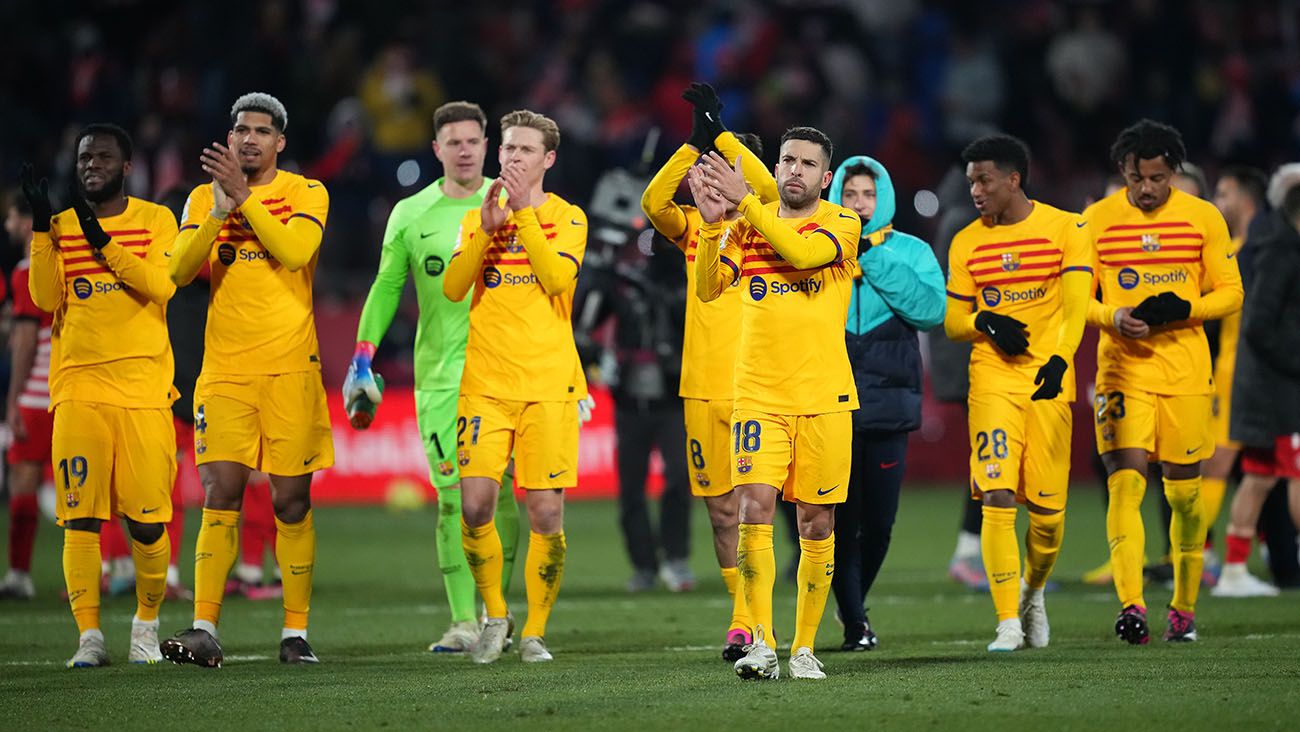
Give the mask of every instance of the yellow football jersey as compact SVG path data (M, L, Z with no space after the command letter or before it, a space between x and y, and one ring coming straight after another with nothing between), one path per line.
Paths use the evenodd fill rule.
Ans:
M1092 270L1085 223L1078 215L1035 201L1030 215L1017 224L990 226L978 218L955 235L949 251L948 297L976 310L987 310L1025 322L1029 345L1026 353L1015 357L1003 353L986 338L975 339L969 367L971 392L1034 393L1036 372L1051 355L1057 353L1064 309L1063 272ZM1060 399L1075 399L1075 379L1067 372ZM949 307L964 307L950 301Z
M232 211L217 229L202 228L213 206L211 183L194 188L183 212L177 248L207 247L206 258L211 268L211 291L205 338L203 372L211 374L278 374L320 369L319 352L313 312L313 279L317 256L313 252L303 266L291 268L271 254L242 211ZM253 187L249 200L284 225L299 219L323 231L328 217L329 197L322 183L279 169L271 183ZM188 241L209 231L215 231L211 241Z
M1213 204L1173 188L1165 205L1147 214L1131 204L1124 189L1090 206L1085 213L1102 300L1089 308L1089 322L1100 327L1097 384L1134 387L1155 394L1207 394L1214 391L1210 357L1202 322L1239 312L1243 297L1242 283L1225 221ZM1135 307L1146 298L1168 290L1192 304L1189 320L1154 329L1143 339L1126 339L1114 331L1113 318L1118 307Z
M509 213L506 222L489 238L481 228L480 209L472 209L462 220L460 236L445 275L444 290L451 299L459 301L472 285L469 335L460 394L526 402L575 401L588 395L574 340L571 318L577 275L586 247L587 221L582 209L551 193L543 205Z
M702 220L697 208L683 207L688 222L685 236L678 242L686 256L686 269L688 285L683 346L681 381L679 395L685 398L712 400L731 400L734 392L734 369L740 344L740 329L736 327L742 317L741 288L727 287L716 300L704 302L696 294L696 259Z
M174 365L166 320L166 304L176 289L167 275L167 255L178 232L174 215L163 206L128 197L126 210L120 215L98 219L111 240L96 256L86 240L77 217L71 208L53 217L50 232L35 232L32 245L29 286L35 304L54 314L50 371L50 409L67 400L107 404L125 408L155 409L169 407L178 395L173 385Z
M740 206L744 217L718 235L714 229L704 228L698 247L720 246L720 262L730 286L738 286L741 294L740 342L734 372L734 407L773 414L807 416L858 409L858 397L846 349L845 326L853 279L858 274L857 249L862 225L856 212L821 199L813 215L797 219L775 218L781 203L760 204L755 196L747 196ZM803 238L825 237L835 245L839 255L830 263L817 268L800 270L783 258L751 221L759 219L764 210L772 220L793 229Z

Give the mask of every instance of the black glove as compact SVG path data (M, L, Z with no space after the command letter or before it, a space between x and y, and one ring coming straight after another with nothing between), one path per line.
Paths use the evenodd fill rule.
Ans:
M74 187L70 186L68 196L72 207L88 243L97 253L112 239L106 233L100 224L95 214L86 200Z
M33 230L39 232L49 232L53 212L48 193L48 181L43 177L38 184L35 180L33 169L30 164L23 164L20 173L20 183L22 191L32 212Z
M1147 298L1130 312L1133 318L1143 321L1151 326L1161 326L1188 319L1190 315L1191 304L1169 291L1165 291Z
M720 113L723 105L712 86L699 82L694 82L683 92L682 97L694 106L692 134L687 143L703 152L713 148L716 137L726 130L720 118Z
M1022 355L1027 351L1028 341L1025 329L1027 325L1013 318L982 309L977 315L975 321L975 327L988 336L999 350L1008 355L1015 356Z
M1031 400L1052 400L1062 392L1062 379L1068 368L1067 362L1061 357L1053 354L1048 360L1037 372L1034 383L1041 386L1031 396Z

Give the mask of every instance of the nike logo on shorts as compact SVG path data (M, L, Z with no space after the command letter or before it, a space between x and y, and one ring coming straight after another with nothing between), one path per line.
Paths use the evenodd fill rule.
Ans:
M1046 493L1039 491L1038 494L1039 497L1049 497L1054 496L1058 494L1058 492Z
M1186 450L1186 455L1190 456L1195 454L1199 452L1202 446L1198 446L1191 449Z
M836 490L839 487L837 483L836 485L824 490L820 489L817 490L817 495L821 496L826 495Z
M550 473L548 473L548 479L554 479L568 471L566 470L561 470L561 471Z
M158 510L158 507L152 507L150 508L141 509L141 514L147 514L155 512Z
M303 463L304 466L308 466L319 457L319 454L311 456L310 458L304 460Z

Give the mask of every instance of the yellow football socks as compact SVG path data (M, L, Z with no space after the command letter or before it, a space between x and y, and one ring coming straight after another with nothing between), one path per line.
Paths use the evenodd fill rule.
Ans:
M1110 475L1107 481L1109 500L1106 524L1114 581L1118 597L1122 606L1136 605L1147 607L1143 595L1143 565L1145 532L1140 509L1146 486L1146 478L1141 472L1130 469L1121 469Z
M738 567L722 567L720 571L725 585L733 601L733 609L732 616L728 630L740 629L752 633L753 625L744 593L740 585L740 576Z
M201 526L196 541L195 576L195 600L194 619L216 625L219 620L226 581L238 555L238 532L239 512L203 508Z
M739 528L738 555L738 569L741 580L741 590L755 628L762 626L767 644L771 647L776 647L776 636L773 624L772 597L776 574L773 540L773 527L769 524L750 524L740 523Z
M282 575L284 616L284 630L305 631L308 623L316 547L316 539L312 512L309 508L301 522L289 524L276 519L277 537L275 554Z
M1032 589L1043 589L1055 565L1064 536L1064 511L1048 514L1043 514L1029 511L1029 526L1025 536L1026 551L1026 584Z
M1219 516L1226 493L1226 479L1202 477L1200 493L1203 506L1203 522L1207 532L1215 525Z
M1163 479L1165 494L1172 509L1172 517L1170 527L1171 559L1174 569L1174 589L1171 607L1182 612L1193 612L1197 598L1203 570L1203 549L1207 531L1200 494L1202 478L1176 480L1167 478Z
M160 608L165 595L167 570L170 558L170 541L167 532L163 531L160 538L152 544L143 544L133 539L131 541L132 554L135 567L135 581L137 604L136 618L141 621L149 622L157 620Z
M567 549L565 536L562 532L546 535L530 532L528 549L525 560L525 585L528 608L528 614L520 637L544 637L547 620L558 594L563 576Z
M488 618L503 618L507 616L508 609L502 589L502 544L494 523L490 522L478 527L467 526L462 516L461 523L463 549L477 588L484 602Z
M834 534L823 540L800 539L801 554L797 573L798 583L796 613L796 627L791 647L792 653L803 647L813 650L817 630L823 617L826 602L831 586L834 569Z
M1018 541L1015 533L1016 509L984 505L982 509L981 544L983 560L996 613L999 621L1018 617L1020 567L1020 558Z
M63 563L64 574L70 605L80 633L100 628L100 586L101 572L100 535L96 532L69 529L64 531Z

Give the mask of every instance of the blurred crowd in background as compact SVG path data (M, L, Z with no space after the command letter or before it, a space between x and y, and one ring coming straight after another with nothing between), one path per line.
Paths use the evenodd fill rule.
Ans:
M977 3L910 0L694 0L690 2L567 0L540 2L410 4L385 0L232 0L222 3L48 0L40 3L5 3L0 11L0 117L0 175L12 182L24 160L60 180L72 171L71 139L85 122L110 121L124 125L137 140L130 192L161 202L201 182L199 151L228 130L228 106L241 93L258 89L281 97L290 112L284 166L326 181L332 206L316 280L318 302L358 308L374 271L390 206L440 175L430 150L433 108L450 99L472 99L495 117L523 106L555 117L564 137L547 188L587 207L601 175L614 168L645 176L688 136L691 110L678 96L691 80L709 80L720 89L729 128L760 133L771 159L781 132L795 124L817 125L837 143L837 157L868 152L889 167L900 195L899 227L929 238L947 201L940 181L957 182L955 205L970 206L962 181L952 179L958 149L976 136L998 129L1024 137L1035 153L1032 195L1075 211L1100 193L1109 170L1107 148L1119 129L1144 115L1172 123L1184 133L1191 159L1212 174L1223 164L1244 163L1265 169L1300 156L1300 8L1296 2L985 0ZM10 246L0 264L6 272L21 253Z

